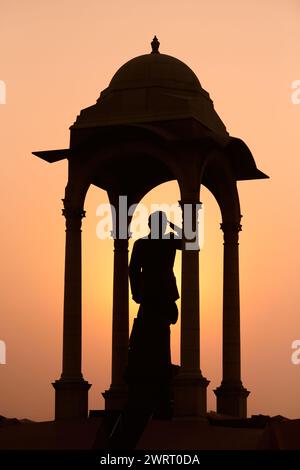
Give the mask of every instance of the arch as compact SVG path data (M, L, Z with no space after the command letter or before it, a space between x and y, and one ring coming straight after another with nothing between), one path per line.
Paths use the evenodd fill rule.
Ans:
M193 220L197 219L196 208L202 183L213 194L221 210L223 224L231 225L227 237L231 247L228 252L228 244L224 246L224 267L224 308L225 316L223 358L224 370L230 370L229 363L234 363L234 372L229 373L236 378L234 386L240 386L240 405L244 410L233 413L238 415L244 414L246 390L242 388L240 377L238 271L236 246L229 240L239 226L240 216L240 209L236 183L228 162L223 152L215 148L206 153L192 144L187 148L187 157L190 164L182 171L185 161L177 159L183 156L182 148L176 149L176 159L167 144L159 139L152 141L143 139L137 142L131 140L103 146L99 143L89 148L86 156L77 149L69 166L69 178L64 201L66 214L74 218L74 212L82 217L85 198L90 185L94 184L107 190L110 202L115 202L119 195L128 195L128 206L134 203L138 204L145 195L159 184L173 180L178 182L182 203L192 204ZM191 413L202 415L206 412L206 391L209 381L203 377L200 368L199 265L198 248L183 249L182 256L181 333L181 369L175 389L175 400L182 406L176 409L177 415ZM114 242L113 334L112 361L112 384L103 394L107 408L123 407L126 386L122 378L126 360L126 352L128 348L129 324L128 295L128 237L120 238L116 234ZM157 168L158 178L153 174L144 171L145 180L128 182L128 175L125 171L131 172L139 158L144 164L148 161L150 167ZM79 232L80 226L76 221L77 232L72 231L68 235L73 258L77 267L77 282L81 283L79 266L81 237ZM237 326L234 339L235 344L234 361L228 358L229 331L226 325L232 316ZM228 409L221 386L216 392L221 396L219 409ZM114 184L106 185L101 178L101 171L107 176L114 177ZM115 171L116 164L125 161L125 166L119 174ZM231 392L229 410L237 406L236 400ZM70 270L71 264L69 264L69 276L74 287L74 272ZM67 290L70 305L73 300L70 287ZM232 280L235 284L233 299L231 286ZM230 263L230 258L234 264L234 277ZM184 396L180 389L183 383L185 389ZM81 303L78 297L77 306L79 312ZM138 173L141 179L143 174L140 168ZM127 227L134 212L127 220ZM78 246L74 251L74 242ZM192 401L187 396L193 396ZM85 383L86 388L90 385Z
M221 228L224 234L223 273L223 336L222 359L222 384L214 390L217 400L217 412L224 414L242 417L247 417L247 398L250 392L243 387L241 377L240 319L239 274L239 264L238 241L241 228L240 221L241 217L239 200L236 181L231 168L222 151L215 149L208 154L203 170L202 184L208 188L214 196L221 210L222 220Z
M163 193L171 194L169 188L172 184L172 197L168 196L168 202L176 204L178 208L178 218L174 219L171 214L169 219L176 224L181 225L181 219L180 206L178 203L180 196L180 188L177 180L171 180L156 187L151 190L141 198L133 213L133 219L136 214L136 210L139 210L139 204L145 204L152 212L151 203L163 204L159 207L153 208L153 210L162 210L168 213L167 208L163 206L164 202L164 197ZM180 332L180 320L176 324L171 327L172 332L171 337L171 345L172 359L175 353L176 362L179 356ZM174 271L176 278L178 289L180 289L181 281L181 253L177 252L176 255L174 265ZM145 218L145 231L140 235L136 232L134 232L134 227L131 226L131 232L137 233L138 237L146 235L146 231L149 229L147 217L149 212L140 215ZM137 305L133 304L130 308L130 317L132 320L132 315L136 315L137 311ZM135 240L133 236L132 239L131 246L129 250L129 255ZM179 304L179 308L182 299L178 299ZM162 192L161 196L156 194L161 192Z
M84 154L77 148L69 162L69 177L65 192L65 197L72 206L77 206L83 208L85 198L89 187L92 183L107 191L110 196L118 194L124 194L128 196L130 204L139 202L147 193L160 184L165 182L179 179L179 170L173 160L169 149L162 139L157 138L153 141L148 140L134 142L130 141L106 146L89 147ZM140 181L127 180L129 175L133 175L135 168ZM120 174L120 179L116 173L116 165L121 165Z

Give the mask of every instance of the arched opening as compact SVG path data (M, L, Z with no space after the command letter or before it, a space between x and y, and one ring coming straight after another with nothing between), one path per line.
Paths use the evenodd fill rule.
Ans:
M204 238L200 253L200 322L201 368L203 372L210 380L207 397L208 410L215 410L215 396L212 390L221 383L222 371L222 304L223 282L223 237L220 228L221 216L220 209L212 193L202 184L200 199L203 205L204 225Z
M96 213L100 204L109 204L107 192L91 184L86 196L85 203L86 216L83 220L82 229L82 288L83 292L82 303L82 320L83 324L82 339L82 356L83 374L92 384L89 394L89 405L90 409L104 408L104 401L101 392L109 387L111 378L112 346L113 266L114 247L113 238L101 239L97 238L96 229L99 219ZM151 205L162 205L177 206L176 223L180 224L181 210L178 203L180 196L179 188L176 181L171 181L159 185L147 193L141 200L136 208L135 213L139 211L142 204L150 213ZM180 319L172 327L171 339L172 359L173 363L180 364ZM179 292L181 283L181 254L178 250L175 261L174 268ZM137 313L138 306L132 299L129 290L130 322L129 326L131 331L133 320ZM147 219L145 219L145 225L140 233L135 233L129 241L129 247L128 260L130 258L135 237L144 236L147 232ZM177 303L180 312L180 298ZM165 206L161 206L161 210L165 210Z
M129 244L129 260L131 255L133 244L136 238L139 238L146 235L148 232L147 220L150 213L156 210L164 210L170 220L181 226L181 210L178 202L180 199L180 193L178 183L175 181L170 181L159 185L147 193L141 200L136 208L135 213L141 213L141 206L143 206L143 212L145 211L144 223L140 230L135 230ZM178 320L176 324L171 326L171 342L172 364L180 364L180 320ZM174 271L178 288L180 293L181 279L181 252L177 250L174 266ZM131 330L133 321L138 309L138 305L132 300L130 294L130 332ZM180 313L180 299L178 299L177 304ZM134 229L134 216L132 226Z
M109 204L107 192L91 185L87 194L85 202L86 217L83 221L82 228L82 320L83 327L82 334L82 356L83 374L92 384L89 394L89 409L104 409L104 400L101 393L109 385L111 373L112 327L112 301L113 273L113 240L109 238L100 240L97 236L96 230L99 219L97 215L97 209L100 204Z
M91 182L109 186L110 194L92 184L88 187L85 197L84 207L88 217L83 219L82 236L82 257L83 261L82 270L83 305L82 319L83 323L83 348L82 352L83 362L83 375L89 378L93 386L89 394L91 410L103 407L104 403L101 392L105 390L110 382L112 367L112 325L114 268L114 241L111 237L101 240L97 237L96 228L98 223L97 210L100 204L106 204L113 203L118 196L127 196L128 186L120 184L121 180L114 181L114 185L102 178L100 182L97 178L97 173L101 174L100 167L106 176L114 172L115 166L120 163L120 157L115 156L111 158L101 167L96 164L93 168L94 178ZM181 212L178 204L179 194L178 187L174 182L160 185L140 200L140 199L147 187L144 182L140 185L143 190L129 195L128 208L133 201L139 201L139 205L148 205L149 194L153 204L174 204L178 206L177 219ZM135 153L128 158L123 157L126 164L126 171L136 166L138 159L149 164L152 174L149 179L149 189L162 180L173 179L171 172L163 162L149 154L140 155ZM171 194L176 192L175 199L170 198L170 189L175 184L176 188L171 190ZM179 356L179 350L178 346L173 348L175 355ZM131 254L133 239L129 244L129 260ZM176 260L177 269L180 275L180 261ZM131 329L134 313L130 317L130 329ZM177 344L179 345L179 332L177 326ZM155 195L160 194L158 198L152 195L153 191ZM158 172L155 178L155 168ZM149 178L149 172L144 172ZM84 186L82 186L82 194L84 193ZM133 307L130 300L131 312ZM110 190L113 185L114 191ZM128 182L124 176L124 181Z
M241 219L239 199L236 182L231 166L222 152L216 150L208 156L201 182L211 191L217 201L221 211L222 217L221 227L224 241L223 246L222 321L222 378L221 385L214 390L217 400L217 412L222 414L243 417L247 417L247 398L250 392L243 387L241 376L241 349L240 326L240 299L239 276L239 232L241 228Z

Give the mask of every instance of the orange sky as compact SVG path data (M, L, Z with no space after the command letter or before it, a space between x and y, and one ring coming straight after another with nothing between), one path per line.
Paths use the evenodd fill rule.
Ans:
M248 402L250 413L279 414L299 418L300 366L291 364L292 342L300 337L300 268L299 243L300 221L299 203L300 141L299 137L300 107L291 102L291 83L300 77L300 0L208 0L162 0L80 0L0 0L0 79L6 82L8 103L0 105L1 241L0 339L7 344L7 365L0 365L0 415L44 420L53 418L54 392L49 382L59 378L61 368L64 241L64 220L60 213L68 169L65 161L50 165L32 156L31 151L68 147L70 127L81 109L94 103L117 69L132 57L149 52L151 39L156 33L161 43L161 52L176 56L191 67L213 100L216 109L231 135L242 138L251 149L258 165L272 179L238 183L243 217L240 247L242 347L242 376L244 384L251 392ZM86 201L87 218L83 222L83 365L85 378L93 384L90 393L90 409L103 407L101 394L110 384L112 281L112 242L96 238L96 206L108 199L103 191L91 188ZM219 229L220 215L216 202L204 188L200 198L205 204L205 241L201 256L201 366L203 374L211 381L208 392L208 409L215 409L213 390L221 381L222 235ZM173 182L161 186L146 196L146 202L176 202L179 198L177 185ZM178 362L179 325L173 328L172 350L173 360ZM176 274L180 283L180 259L176 259ZM138 309L131 303L131 322Z

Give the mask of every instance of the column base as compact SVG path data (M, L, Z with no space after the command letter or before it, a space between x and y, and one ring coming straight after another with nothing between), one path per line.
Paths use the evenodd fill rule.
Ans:
M202 376L201 372L197 373L180 371L174 380L174 417L196 417L205 416L207 412L207 388L209 381Z
M214 390L214 392L217 398L217 413L236 417L245 418L247 417L247 398L250 393L247 389L243 387L242 383L234 384L226 383L222 382L218 388Z
M111 386L109 389L102 393L103 398L104 396L105 404L105 410L120 410L124 409L125 405L127 404L128 398L128 387L126 385L117 387Z
M88 392L91 386L86 380L68 381L64 379L60 379L52 383L55 390L55 420L70 419L79 419L88 417Z

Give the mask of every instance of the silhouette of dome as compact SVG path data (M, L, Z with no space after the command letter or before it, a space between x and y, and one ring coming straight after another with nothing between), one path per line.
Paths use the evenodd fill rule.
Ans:
M183 119L193 119L199 122L208 132L212 132L221 137L228 138L228 133L223 123L214 108L213 103L207 91L203 89L196 75L185 63L174 57L158 52L159 42L155 36L152 42L152 52L133 58L120 67L114 75L107 88L102 91L96 104L82 110L72 128L90 128L112 125L132 125L144 123L168 121Z
M152 53L139 56L130 60L122 66L114 75L109 85L109 89L120 89L137 88L157 86L192 91L197 91L201 90L200 82L195 74L185 63L174 57L164 54L156 53Z

